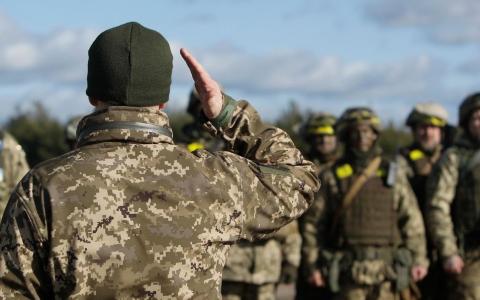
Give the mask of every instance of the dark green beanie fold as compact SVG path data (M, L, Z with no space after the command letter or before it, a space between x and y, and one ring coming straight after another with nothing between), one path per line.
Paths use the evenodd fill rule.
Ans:
M162 103L167 102L169 98L172 70L172 55L169 44L161 34L134 22L130 22L105 31L98 36L89 49L89 54L87 84L87 95L111 104L131 106L151 106Z

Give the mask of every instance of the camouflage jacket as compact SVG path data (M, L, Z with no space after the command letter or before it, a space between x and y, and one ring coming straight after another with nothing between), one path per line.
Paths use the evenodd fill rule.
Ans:
M453 221L454 203L461 174L465 171L472 157L478 153L479 148L472 145L466 138L462 138L457 144L448 149L442 156L432 173L427 182L426 196L427 202L426 218L427 228L432 238L434 244L439 253L440 257L444 259L453 255L457 255L461 254L456 233L456 229ZM480 183L475 182L471 184L476 188ZM470 197L467 201L475 201ZM458 212L466 215L468 212ZM476 212L478 215L478 207Z
M8 132L0 132L0 205L0 215L3 215L4 210L11 193L17 184L28 171L29 167L25 157L25 153L22 148Z
M0 229L0 298L67 299L218 299L222 271L230 245L239 239L266 238L276 230L302 214L308 207L318 186L312 163L304 159L286 133L263 123L254 109L245 101L237 102L226 96L226 103L234 107L227 116L222 112L222 121L215 130L238 153L197 151L193 153L173 144L167 116L157 109L130 107L110 107L87 116L79 124L78 149L34 167L17 187L6 208L9 217L3 219Z
M334 215L344 196L340 190L339 183L335 175L336 169L341 160L332 167L324 171L320 176L322 186L316 197L312 206L302 218L301 232L303 236L302 245L302 259L305 264L304 276L308 277L313 271L319 269L320 261L320 252L325 250L334 252L346 250L332 247L331 233L332 221ZM395 181L393 185L393 195L394 207L397 213L397 222L401 236L401 244L410 250L413 255L414 264L428 266L428 261L426 257L426 244L423 220L414 195L409 184L404 171L396 167L395 177ZM370 266L378 266L383 264L379 261L373 263L369 262L365 265L357 267L368 273ZM358 174L362 170L354 170L354 174Z
M225 281L246 283L259 285L267 283L277 283L279 282L283 264L289 264L294 267L298 267L300 263L300 253L301 241L297 223L294 221L281 229L270 239L251 242L244 240L238 242L230 248L225 266L223 272L222 280Z

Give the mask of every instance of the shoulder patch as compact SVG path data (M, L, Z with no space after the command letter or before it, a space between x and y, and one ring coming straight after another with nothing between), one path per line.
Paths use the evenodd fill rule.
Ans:
M350 164L345 164L336 168L336 175L339 179L343 179L349 177L353 175L353 170Z
M384 177L386 172L385 171L384 169L380 168L378 170L377 168L376 175L378 177Z
M409 158L413 161L419 160L425 157L425 155L422 151L418 149L415 149L409 152Z
M205 148L203 144L195 142L188 144L187 147L188 151L191 152L198 150L204 149Z

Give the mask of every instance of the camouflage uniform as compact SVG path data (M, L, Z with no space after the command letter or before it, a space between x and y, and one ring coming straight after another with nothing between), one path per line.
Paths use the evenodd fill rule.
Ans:
M465 99L460 108L459 122L465 133L456 143L456 144L445 152L427 182L427 227L431 235L436 248L439 253L439 258L443 261L455 255L460 255L463 259L465 265L460 275L448 275L449 299L480 299L480 194L478 188L480 184L478 157L480 148L478 143L469 137L467 125L471 114L480 107L480 94L475 94Z
M0 298L85 299L219 299L222 270L231 244L240 239L266 238L276 230L301 215L307 208L318 186L313 164L305 160L287 135L282 130L263 124L254 109L245 101L236 102L225 96L224 111L232 112L210 129L228 143L237 154L226 152L212 153L200 150L192 153L173 144L167 116L161 111L143 107L112 106L85 117L79 125L78 148L62 156L35 166L17 187L7 207L9 217L3 219L0 229Z
M425 150L419 143L414 141L411 145L400 149L396 161L401 169L405 170L406 175L415 194L424 219L425 215L426 200L425 196L427 179L437 161L439 160L444 148L442 142L432 150ZM415 126L422 125L433 126L441 128L444 136L447 124L448 114L446 110L438 104L434 103L423 103L415 106L407 118L406 125L415 130ZM437 260L437 255L429 238L427 240L427 250L429 259L431 263L427 276L423 280L418 283L423 299L441 299L444 294L441 288L444 284L442 278L443 273Z
M2 216L11 193L17 184L28 171L29 167L25 157L25 153L22 148L11 135L4 131L0 131L0 213Z
M222 277L222 298L226 300L238 300L242 299L249 300L266 300L275 299L276 285L281 282L282 272L288 269L288 272L296 272L300 262L300 252L301 240L298 231L297 223L294 221L281 229L275 236L269 239L252 242L244 240L238 242L230 248L227 258Z
M408 287L410 269L412 265L428 266L426 255L425 237L422 217L415 198L404 172L383 158L378 169L365 183L356 195L353 202L338 214L343 198L361 172L382 152L375 146L363 157L349 149L332 167L321 174L322 186L312 206L304 216L303 231L306 237L303 244L304 252L309 254L306 258L307 277L316 270L320 270L327 284L334 293L334 299L395 299L398 295L398 291ZM361 108L346 111L337 124L337 130L341 139L345 140L347 127L360 122L366 122L379 132L379 120L369 109Z
M335 135L335 131L334 126L336 121L336 117L327 113L317 113L310 116L303 127L302 134L303 138L309 143L310 148L306 156L310 160L316 165L318 177L325 170L333 166L333 165L339 156L339 146L331 153L325 154L321 154L316 151L312 144L314 141L313 137L320 135ZM314 299L327 299L331 298L331 294L329 290L325 288L318 288L311 285L308 281L307 262L310 260L307 258L312 256L317 257L318 249L312 249L309 247L302 247L301 264L298 273L296 287L295 299L301 300ZM309 242L304 240L310 238L310 235L301 233L302 243L307 245L311 244ZM304 218L303 216L299 219L299 223L302 224ZM300 226L300 228L304 228L304 226Z

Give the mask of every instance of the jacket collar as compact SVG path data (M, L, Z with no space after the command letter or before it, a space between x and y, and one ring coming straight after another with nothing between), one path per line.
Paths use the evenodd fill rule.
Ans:
M142 107L114 106L109 107L95 112L83 118L80 122L77 131L77 146L82 146L88 144L107 142L120 142L149 144L166 143L173 144L172 133L167 115L162 110Z

